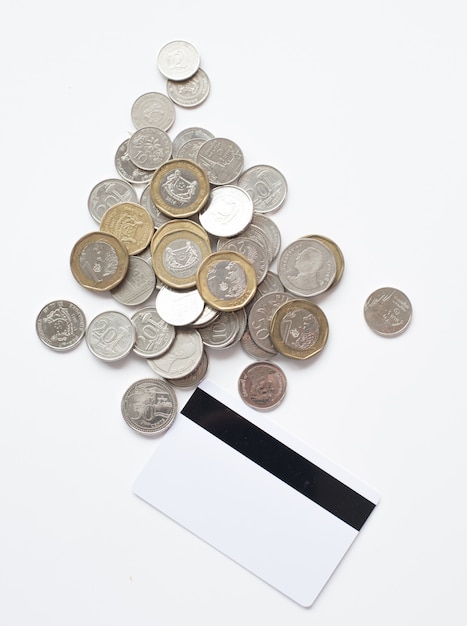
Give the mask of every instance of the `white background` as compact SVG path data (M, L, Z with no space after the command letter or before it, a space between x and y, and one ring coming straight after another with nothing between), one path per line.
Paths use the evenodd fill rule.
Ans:
M182 624L367 625L465 624L466 542L466 432L465 359L467 314L465 240L467 141L467 8L463 1L249 2L123 1L75 3L4 0L0 46L1 79L2 279L2 408L0 424L0 623L7 625L177 626ZM129 113L134 100L147 91L165 91L165 82L155 66L159 49L176 38L195 44L212 85L208 100L195 110L178 108L170 136L189 126L201 126L237 142L245 154L245 167L266 162L282 171L290 187L286 203L273 217L282 231L283 247L302 235L316 233L332 238L344 252L345 273L338 287L318 299L329 321L330 336L322 355L305 363L278 359L289 380L286 400L263 420L272 420L381 492L382 500L312 608L303 609L159 513L132 493L132 482L159 442L133 433L120 416L121 395L133 381L152 375L146 363L133 355L114 365L100 362L83 343L67 354L50 351L36 338L35 319L42 306L54 299L70 299L83 308L88 321L108 308L124 309L110 295L89 293L74 280L68 264L71 248L82 235L97 228L87 209L88 193L98 181L115 175L113 160L118 145L134 131ZM388 339L376 335L364 324L363 302L374 289L387 285L402 289L413 303L413 321L404 335ZM239 348L211 354L209 377L235 394L239 375L251 359ZM180 406L189 394L178 392Z

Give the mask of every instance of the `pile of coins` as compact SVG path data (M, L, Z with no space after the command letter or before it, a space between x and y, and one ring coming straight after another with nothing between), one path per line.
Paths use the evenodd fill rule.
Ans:
M37 334L46 345L57 350L69 350L85 338L90 351L99 359L110 362L120 360L131 352L145 359L157 377L136 382L124 394L121 411L128 425L143 435L156 434L168 429L178 410L173 387L194 387L205 377L209 362L207 350L222 350L239 343L256 362L244 369L239 378L238 391L245 402L259 411L276 407L286 394L286 379L282 369L270 361L277 355L302 360L310 359L324 348L328 335L328 322L322 309L310 299L337 285L344 271L344 256L335 241L317 234L303 236L281 250L281 233L270 215L283 206L287 195L287 182L280 171L269 165L257 165L245 170L242 149L232 140L214 135L201 127L186 128L172 140L168 133L175 120L175 105L193 108L205 100L209 92L209 79L200 66L200 55L190 43L176 40L163 47L158 56L158 68L167 81L167 95L156 92L143 94L133 104L131 115L136 131L116 149L115 166L119 178L102 180L89 192L88 210L99 227L78 239L70 254L72 276L87 290L110 293L118 303L138 309L130 316L116 310L101 312L86 326L84 314L74 303L58 300L45 306L36 319ZM269 268L277 258L277 274ZM138 194L136 185L144 185Z

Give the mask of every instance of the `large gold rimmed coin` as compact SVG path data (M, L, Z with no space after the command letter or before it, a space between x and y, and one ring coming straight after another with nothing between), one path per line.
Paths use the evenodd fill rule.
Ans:
M149 244L154 233L154 223L151 216L145 208L138 203L128 202L122 202L114 205L107 209L102 218L100 224L100 231L115 235L127 249L130 255L136 255L146 249Z
M206 173L202 167L190 159L171 159L155 170L150 183L150 196L155 206L164 214L173 218L185 218L198 213L208 200L210 191L210 184Z
M153 235L150 244L150 250L153 255L162 238L171 233L182 230L188 230L195 233L204 239L207 245L211 246L209 236L202 226L190 219L171 219L160 226Z
M152 254L152 264L156 276L167 285L176 289L186 289L196 286L197 270L202 262L211 252L210 245L203 236L198 233L196 228L186 227L165 234L157 241Z
M301 299L295 299L282 304L275 312L271 320L270 327L271 340L276 349L283 355L292 358L302 360L310 358L320 352L325 346L328 336L328 321L322 309L312 302Z
M307 235L306 238L309 239L316 239L328 247L331 251L335 259L336 265L336 273L333 281L330 287L335 286L340 280L343 274L345 265L344 258L342 251L338 245L332 240L326 236L313 234L314 235Z
M231 311L240 309L250 302L254 295L257 287L256 272L252 264L242 255L233 251L220 251L212 253L205 258L198 269L196 285L204 301L214 309L224 311Z
M118 238L110 234L102 232L91 232L80 238L73 247L70 258L70 266L74 277L83 287L95 291L107 291L112 289L122 282L128 270L129 260L128 251Z

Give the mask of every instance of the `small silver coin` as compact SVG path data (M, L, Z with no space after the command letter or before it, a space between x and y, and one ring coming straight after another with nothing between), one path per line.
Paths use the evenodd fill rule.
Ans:
M263 214L275 212L284 204L287 194L287 183L282 173L274 167L267 165L256 165L244 171L239 178L237 184L248 192L252 199L255 212Z
M175 339L169 349L162 355L156 358L147 359L148 365L155 373L164 378L171 379L181 378L190 375L198 366L203 356L204 346L200 334L197 329L181 328L177 328Z
M136 129L147 127L156 127L164 131L168 131L174 123L175 119L175 109L173 101L167 95L157 92L148 92L137 98L134 103L131 110L131 118Z
M183 81L179 81L167 80L167 92L170 99L176 104L182 107L188 108L195 107L205 101L210 91L210 82L206 73L200 68L193 76Z
M124 202L138 202L137 194L135 189L128 181L119 179L110 178L101 181L94 186L89 195L88 200L88 210L95 221L100 224L101 218L107 209L116 204Z
M152 266L145 260L135 255L130 255L128 269L123 281L116 287L110 291L113 298L122 304L129 306L134 306L142 304L148 300L155 290L156 286L156 277Z
M214 135L209 131L201 127L190 127L184 129L178 133L172 141L173 147L173 155L178 158L179 151L186 142L193 140L202 140L203 142L208 140L214 138Z
M136 336L135 328L130 319L123 313L116 311L107 311L97 315L89 324L85 334L86 342L91 353L103 361L112 362L122 359L130 353L135 342Z
M238 385L239 393L244 402L254 409L264 411L270 410L277 407L282 401L286 394L287 381L284 373L280 367L273 363L260 361L256 363L251 364L244 369L239 378Z
M163 320L155 307L146 307L133 314L131 320L135 327L136 331L136 338L133 350L137 355L146 358L154 358L161 355L169 349L175 339L175 327Z
M114 162L116 170L121 177L128 182L138 184L149 183L153 175L153 171L141 168L134 164L129 155L128 151L129 139L126 139L121 143L116 152Z
M238 145L233 141L227 138L213 137L215 138L207 140L198 151L196 159L197 163L203 167L212 185L226 185L234 183L238 178L243 170L244 164L244 156L242 151Z
M178 405L176 395L170 384L163 380L148 378L136 381L125 391L121 403L121 410L124 420L130 427L141 435L150 436L158 435L166 431L172 424L178 412Z
M86 321L83 311L75 304L67 300L54 300L43 307L37 316L36 321L36 331L39 338L45 345L56 351L64 351L72 349L79 344L85 335L86 325Z
M369 327L378 334L384 336L393 336L401 334L406 329L410 322L412 317L412 306L410 301L406 295L401 291L397 289L389 287L384 287L376 290L369 295L364 305L364 317Z
M185 80L191 77L198 71L200 64L200 56L198 50L190 43L185 41L177 40L168 43L160 50L157 59L157 66L162 75L171 80Z
M154 171L164 163L169 160L172 154L172 142L167 132L159 128L147 126L147 127L140 128L133 133L128 142L128 155L131 161L138 167L143 170Z

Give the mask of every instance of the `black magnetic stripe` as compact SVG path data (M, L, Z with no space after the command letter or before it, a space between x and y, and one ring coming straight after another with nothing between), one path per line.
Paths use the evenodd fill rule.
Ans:
M252 423L198 387L183 408L181 413L204 429L308 498L357 530L360 530L376 505L365 498Z

